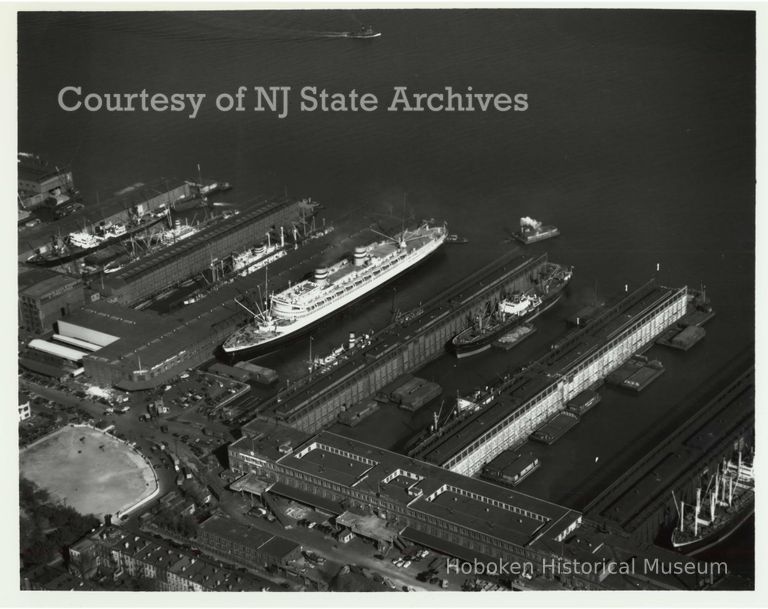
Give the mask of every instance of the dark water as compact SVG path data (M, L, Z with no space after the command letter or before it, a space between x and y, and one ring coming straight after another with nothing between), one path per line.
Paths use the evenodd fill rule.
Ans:
M660 352L668 372L641 398L614 395L600 408L609 413L580 432L591 437L564 446L573 459L530 478L531 491L567 503L580 503L573 478L599 487L600 473L587 468L597 454L614 455L613 468L621 466L622 441L611 429L623 424L635 430L635 446L656 436L666 421L682 417L695 387L746 349L754 338L755 159L754 16L750 12L602 11L337 11L119 14L21 14L19 20L19 148L72 164L77 184L88 199L164 175L188 178L200 163L203 173L235 184L229 199L241 204L254 196L282 192L313 197L325 203L327 217L400 212L404 191L415 216L447 219L450 228L470 238L470 245L450 247L397 283L397 306L406 309L512 247L508 239L521 214L558 224L563 236L529 249L576 267L567 309L589 300L595 289L607 295L650 278L660 262L659 280L674 285L706 283L717 313L705 340L688 354ZM396 84L425 92L473 87L476 92L528 93L529 110L505 113L345 113L299 112L295 102L287 118L257 112L217 113L211 99L220 92L234 92L239 85L315 86L333 91L371 91L386 105ZM209 96L195 121L183 114L62 112L55 99L60 87L79 84L86 92L206 92ZM563 323L554 310L537 337L507 354L486 353L475 360L436 362L427 372L451 390L466 390L534 354ZM379 293L315 337L314 349L327 352L342 341L348 330L380 326L389 317L393 293ZM352 30L369 21L385 34L379 40L361 41L322 37L316 33ZM307 345L294 345L272 364L288 372L302 369ZM749 544L749 540L733 537L731 543Z

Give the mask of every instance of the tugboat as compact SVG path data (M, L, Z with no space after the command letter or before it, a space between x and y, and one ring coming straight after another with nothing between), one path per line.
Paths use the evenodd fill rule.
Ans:
M375 31L371 25L363 26L359 31L355 31L345 32L345 37L355 39L368 39L380 37L382 34L381 32Z
M445 240L446 243L461 244L468 244L468 239L464 237L461 237L456 234L449 234Z
M457 358L467 357L489 349L494 341L522 324L532 320L556 304L559 300L563 289L571 279L572 271L554 263L548 263L545 272L534 288L524 293L517 293L501 300L491 313L478 316L476 322L455 336L450 343Z
M514 237L526 245L557 236L561 233L556 226L546 226L537 220L529 217L522 217L520 220L520 231L515 233Z

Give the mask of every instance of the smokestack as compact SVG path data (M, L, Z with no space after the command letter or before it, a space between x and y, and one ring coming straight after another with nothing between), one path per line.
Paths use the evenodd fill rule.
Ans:
M329 274L328 269L326 268L319 268L315 270L314 277L315 282L320 283L325 282Z
M528 217L521 217L520 220L521 231L525 231L526 227L532 230L538 230L542 225L542 223L532 218Z
M365 247L357 246L354 251L354 265L357 267L363 266L365 264L367 251Z
M284 248L285 243L284 238L284 230L282 225L280 228L280 236L281 248Z
M349 335L348 344L348 348L350 349L354 348L354 347L356 343L356 337L354 332L350 332Z

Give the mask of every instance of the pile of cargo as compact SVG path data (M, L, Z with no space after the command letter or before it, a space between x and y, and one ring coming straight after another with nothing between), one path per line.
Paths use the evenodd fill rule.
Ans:
M402 408L413 411L417 410L438 396L442 393L442 389L439 384L415 377L406 377L406 381L390 393L390 400Z

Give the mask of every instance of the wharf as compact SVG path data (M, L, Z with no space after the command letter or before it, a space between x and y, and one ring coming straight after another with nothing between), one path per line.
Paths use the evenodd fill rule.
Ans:
M420 447L414 456L466 474L473 474L503 450L522 443L541 421L564 409L568 400L587 388L604 379L605 375L623 363L631 354L639 350L683 315L688 288L670 288L657 285L652 281L625 295L598 318L583 328L572 331L538 359L519 370L510 370L492 390L492 400L488 406L469 416L450 434L446 434ZM648 334L640 335L636 328L646 326ZM494 441L497 435L505 440Z
M629 535L640 541L654 541L661 526L673 524L669 521L676 513L673 496L690 503L694 500L696 481L704 468L720 463L733 449L734 443L742 439L754 441L755 401L755 385L754 352L750 349L703 388L711 398L691 416L639 458L617 479L590 502L583 511L590 519Z
M292 389L281 392L269 406L270 412L266 414L304 431L314 432L334 421L341 410L348 405L367 398L399 376L420 367L444 353L446 342L464 327L469 317L504 291L528 289L541 269L548 264L546 254L535 258L523 257L511 252L424 303L416 315L403 317L403 321L393 323L374 335L369 345L337 366L318 375L310 375L292 384Z

